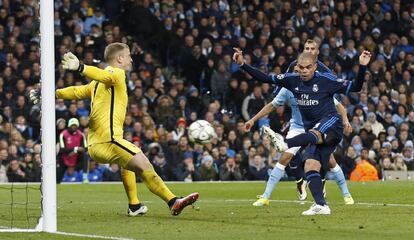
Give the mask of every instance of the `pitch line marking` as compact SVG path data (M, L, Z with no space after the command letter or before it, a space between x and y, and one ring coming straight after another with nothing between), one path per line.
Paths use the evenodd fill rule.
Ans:
M103 239L120 240L135 240L131 238L117 237L111 236L107 236L93 235L87 234L73 233L63 232L57 231L59 232L50 233L53 234L64 235L68 236L81 237L92 238Z
M377 203L359 202L355 202L354 206L355 205L359 205L374 206L384 206L403 207L414 207L414 204L407 204L387 203ZM313 201L309 201L289 200L269 200L270 202L289 203L300 203L298 204L305 203L313 203ZM227 199L223 201L226 202L253 202L256 200L254 199ZM340 205L343 203L335 202L329 202L328 200L328 203L331 203L336 205Z
M76 237L89 238L103 239L120 240L135 240L132 238L117 237L111 236L106 236L87 234L75 233L63 232L59 231L57 232L46 232L44 233L52 234L63 235ZM5 226L0 226L0 233L18 233L16 232L25 233L42 233L42 231L35 229L29 229L13 228L9 228Z
M414 207L414 204L410 204L388 203L378 203L372 202L374 203L366 202L355 202L354 206L355 205L374 206L382 206L403 207L410 207L408 208ZM208 200L204 200L200 199L202 200L198 200L198 202L203 203L225 202L253 202L257 200L255 199L220 199L214 200L212 199ZM124 201L109 201L105 202L73 202L67 205L75 204L79 204L81 205L94 203L92 204L123 204L126 202ZM289 200L279 200L275 199L273 200L269 200L270 202L283 203L300 203L298 204L308 203L310 204L314 202L313 201L309 201ZM328 203L336 205L345 205L341 202L336 201L334 202L329 202L328 200ZM150 200L151 201L141 201L144 203L155 203L158 201L154 201ZM65 203L62 204L66 205Z

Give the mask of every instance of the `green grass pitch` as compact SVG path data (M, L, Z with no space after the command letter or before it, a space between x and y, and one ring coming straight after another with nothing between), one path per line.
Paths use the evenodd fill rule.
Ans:
M414 182L390 182L348 183L356 203L352 206L345 206L335 182L329 181L327 185L327 199L332 211L331 216L301 216L301 212L310 207L312 197L308 195L308 201L303 204L296 202L295 184L291 182L280 182L273 195L270 207L256 208L251 205L257 195L264 190L265 182L168 184L175 194L184 195L196 190L201 194L198 204L200 210L196 211L190 207L177 217L171 216L165 203L149 192L143 184L139 182L138 189L140 200L149 207L148 215L132 218L126 216L127 200L121 184L58 185L58 230L63 232L122 237L132 239L239 239L398 239L414 239ZM0 239L87 239L84 237L66 236L42 233L0 233ZM19 227L27 227L26 209L25 205L15 205L14 210L14 222ZM10 213L11 209L9 205L0 204L0 226L10 226ZM10 202L10 190L0 188L0 203ZM25 190L17 190L13 193L15 202L25 201ZM40 199L38 191L29 189L29 202ZM28 211L31 216L39 213L38 204L29 204ZM29 225L33 228L36 220L29 217Z

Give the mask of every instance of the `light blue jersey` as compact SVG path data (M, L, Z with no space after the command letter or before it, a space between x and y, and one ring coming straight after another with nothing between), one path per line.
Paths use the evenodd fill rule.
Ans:
M304 130L304 126L298 104L296 100L296 99L291 91L285 88L281 87L277 87L276 92L275 90L276 95L272 101L272 104L274 108L278 107L283 106L286 104L285 103L290 106L292 111L292 115L290 121L290 126L289 130ZM339 103L334 96L334 100L335 106Z

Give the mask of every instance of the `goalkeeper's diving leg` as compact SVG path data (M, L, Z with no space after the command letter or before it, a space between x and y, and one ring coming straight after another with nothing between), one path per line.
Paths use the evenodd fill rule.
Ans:
M199 195L198 193L193 193L185 197L181 198L177 198L170 190L165 184L155 171L153 167L146 156L141 152L136 153L134 157L127 163L126 167L127 169L141 174L142 180L149 190L153 193L158 196L165 201L168 205L173 216L174 215L179 215L186 206L191 205L198 199Z

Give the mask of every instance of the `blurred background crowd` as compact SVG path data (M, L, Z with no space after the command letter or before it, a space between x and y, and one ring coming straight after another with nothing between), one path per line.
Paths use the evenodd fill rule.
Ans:
M301 51L306 40L313 39L320 44L319 59L332 69L338 77L353 81L358 70L358 57L363 49L371 51L373 57L365 77L366 82L361 93L342 96L341 100L347 111L354 132L345 135L335 154L337 160L347 177L354 171L375 170L380 180L383 170L414 170L413 136L414 132L414 2L407 0L369 0L365 1L301 0L284 1L280 0L128 0L110 1L55 0L55 12L54 16L55 38L56 87L61 88L74 85L87 84L89 80L75 73L65 72L60 65L61 55L70 50L86 64L104 67L103 52L106 45L113 42L123 42L129 45L132 54L134 70L127 74L129 105L124 127L125 138L142 148L162 178L169 181L252 180L266 180L268 169L272 168L280 156L267 142L261 139L258 130L261 125L268 124L277 132L286 132L290 118L290 110L287 106L278 108L255 126L251 132L245 132L243 124L273 99L273 85L258 83L232 62L233 46L242 49L249 63L269 73L282 74ZM39 181L41 176L40 165L40 107L29 102L26 94L40 81L39 25L38 0L0 0L0 181ZM89 181L120 181L119 166L98 165L87 156L88 117L91 101L56 101L56 112L58 181L70 182ZM196 119L204 119L214 125L219 138L204 146L193 144L188 141L186 129ZM73 146L73 136L82 141Z

